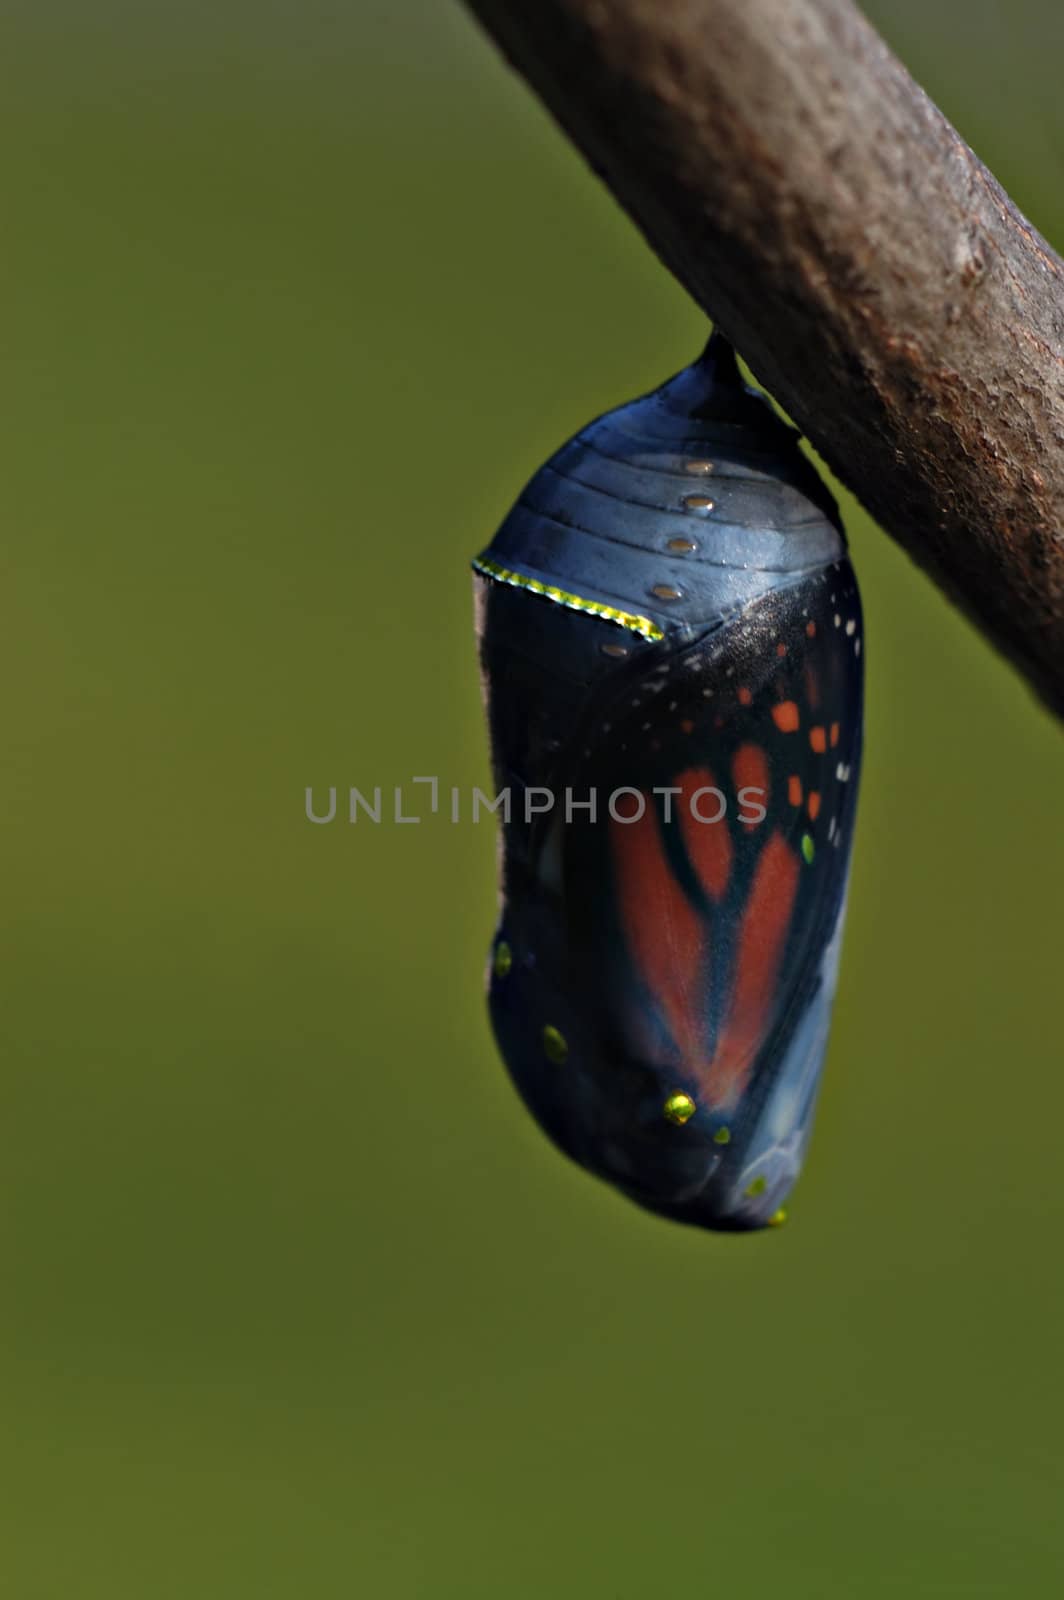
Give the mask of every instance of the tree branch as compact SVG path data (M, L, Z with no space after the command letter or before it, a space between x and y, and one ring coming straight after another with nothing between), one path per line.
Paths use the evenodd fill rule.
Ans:
M1032 682L1055 712L1064 716L1064 266L848 0L467 0L472 9L540 95L679 280L718 323L844 483Z

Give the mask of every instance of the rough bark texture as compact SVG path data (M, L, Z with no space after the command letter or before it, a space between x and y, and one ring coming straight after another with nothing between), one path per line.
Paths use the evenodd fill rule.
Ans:
M1064 709L1064 265L848 0L467 0L473 10L540 95L670 268L720 326L839 476L877 519L1022 670L1059 715Z

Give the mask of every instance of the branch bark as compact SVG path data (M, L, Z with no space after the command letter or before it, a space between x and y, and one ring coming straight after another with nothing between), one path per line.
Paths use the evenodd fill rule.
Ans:
M843 482L1020 669L1059 716L1064 709L1064 265L848 0L468 0L470 7L538 93L671 270L721 327Z

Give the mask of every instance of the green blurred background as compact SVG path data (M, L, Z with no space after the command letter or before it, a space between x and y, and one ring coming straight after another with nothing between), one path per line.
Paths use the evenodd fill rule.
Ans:
M3 0L0 132L4 171L0 505L6 550L3 928L3 1589L16 1600L483 1597L1058 1595L1061 1582L1061 1066L1064 740L1024 687L845 498L868 614L868 751L847 950L814 1154L784 1230L756 1237L699 1236L644 1215L558 1157L523 1113L492 1051L480 978L495 911L491 824L313 828L303 817L304 786L390 785L430 772L461 786L488 782L466 568L538 461L592 414L656 383L697 352L703 320L457 5L323 0ZM877 0L873 19L1045 233L1064 241L1060 7Z

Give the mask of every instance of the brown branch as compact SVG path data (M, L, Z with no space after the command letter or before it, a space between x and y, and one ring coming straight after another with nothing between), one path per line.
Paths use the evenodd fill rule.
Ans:
M1020 668L1058 714L1064 714L1064 266L848 0L467 0L473 10L541 96L677 277L724 330L844 483Z

